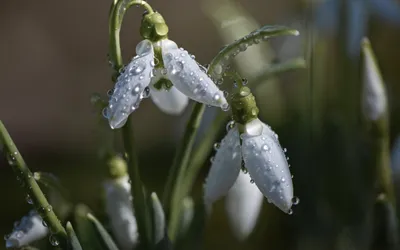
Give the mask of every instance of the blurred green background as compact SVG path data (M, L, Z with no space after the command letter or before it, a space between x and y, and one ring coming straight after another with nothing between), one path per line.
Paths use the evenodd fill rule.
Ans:
M368 202L374 194L374 177L367 166L370 147L361 134L359 107L359 58L349 53L343 56L341 44L348 35L351 25L337 26L335 30L323 25L317 26L312 19L323 1L277 0L230 1L226 0L170 1L149 0L150 4L164 16L170 28L170 38L192 53L200 63L207 64L223 45L251 31L248 27L270 24L286 25L300 30L300 37L287 39L281 38L248 50L236 62L242 75L250 79L270 63L303 56L311 68L290 72L258 85L256 95L263 120L272 126L280 136L281 144L288 149L295 191L301 201L290 217L266 202L255 232L245 244L236 241L230 231L221 201L216 204L215 212L206 226L204 249L220 249L225 246L234 249L368 249L371 225ZM103 213L101 203L101 187L107 171L97 157L101 135L98 128L98 115L89 100L93 92L104 94L112 87L111 70L107 61L108 37L108 14L110 2L104 1L1 1L0 6L0 116L32 171L47 171L59 176L76 201L85 202L99 215ZM190 108L180 117L172 117L164 114L149 100L145 100L133 115L135 133L143 180L148 189L161 193L176 146L181 137ZM400 26L371 14L366 31L375 52L387 89L390 112L390 144L400 133ZM14 221L19 220L30 208L10 168L2 158L0 164L0 236L10 232ZM141 38L138 33L142 10L132 9L128 13L122 29L122 46L125 62L134 56L134 48ZM194 191L195 200L201 202L201 187L209 166L207 161ZM212 120L214 109L208 108L204 122L204 127ZM322 17L334 15L340 20L340 13L328 7ZM343 60L348 74L343 81ZM356 27L365 25L359 20L351 24ZM385 249L379 245L376 249Z

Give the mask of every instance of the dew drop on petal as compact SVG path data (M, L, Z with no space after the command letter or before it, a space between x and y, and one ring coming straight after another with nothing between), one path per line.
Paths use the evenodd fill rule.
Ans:
M214 157L211 157L210 160L211 163L213 163L215 159Z
M291 201L292 201L292 205L298 205L300 201L300 199L298 197L294 196Z
M103 109L102 112L103 117L108 119L109 117L109 113L108 115L109 111L109 107L108 109L107 107Z
M235 125L235 121L231 120L233 121L229 121L226 126L226 130L228 131L232 129L232 127L233 129Z
M250 182L252 184L256 183L255 182L254 179L251 179Z
M287 150L285 147L283 150L286 154Z
M290 215L294 214L293 213L293 210L291 209L289 209L287 213Z
M215 143L213 146L214 150L218 150L220 147L220 143Z
M114 89L109 89L111 90L108 90L107 94L109 97L113 95L114 91Z
M265 143L262 147L262 150L265 151L270 151L270 147L266 144Z
M221 97L217 92L215 95L214 93L213 100L216 101L217 101L221 99Z
M224 103L221 107L222 111L226 111L225 112L229 110L230 109L230 105L228 103Z

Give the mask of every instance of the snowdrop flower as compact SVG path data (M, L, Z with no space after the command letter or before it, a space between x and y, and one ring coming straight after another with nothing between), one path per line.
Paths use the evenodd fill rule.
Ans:
M251 93L249 88L245 87L241 87L233 96L232 103L232 111L235 123L223 139L215 156L205 184L205 204L209 209L213 202L226 195L237 179L242 166L242 160L252 180L251 183L254 183L265 197L283 211L287 213L292 213L291 207L293 203L293 189L292 180L287 160L278 140L278 136L272 131L270 127L258 119L258 109L255 103L254 97Z
M347 43L347 49L349 54L353 56L358 56L360 51L360 43L363 36L364 38L368 25L368 19L372 16L376 16L381 19L395 24L400 25L400 4L394 0L347 0L345 5L347 14L348 25L347 34L348 38ZM315 19L317 27L324 31L325 30L336 30L339 25L340 15L339 16L340 6L340 0L326 0L317 7Z
M6 248L19 248L30 244L35 241L39 240L45 237L48 233L48 228L44 226L42 222L42 218L38 215L36 211L32 210L28 216L23 217L19 223L17 223L13 230L13 231L10 235L6 236Z
M125 250L132 249L138 244L138 237L137 224L132 205L131 194L130 195L131 185L129 182L129 177L126 172L127 167L125 161L119 157L114 157L109 163L111 166L110 171L113 178L104 184L105 192L105 205L107 214L110 220L111 228L117 242L121 248Z
M246 174L241 170L237 179L235 183L229 191L225 203L226 210L228 215L230 225L233 232L236 237L240 240L245 240L253 230L255 226L261 210L263 202L263 195L257 187L257 186L252 183L250 175Z
M166 34L168 30L164 32L162 36L156 35L161 24L166 26L163 17L158 13L153 13L145 16L142 22L142 35L145 39L138 44L136 48L137 55L132 60L123 70L122 74L118 78L114 89L111 94L109 105L105 110L104 114L109 120L110 127L114 129L122 127L131 113L138 108L142 99L151 96L155 104L163 111L169 114L180 114L184 109L188 102L187 98L212 106L220 107L227 110L228 105L222 91L216 85L211 78L207 75L206 70L195 61L194 57L182 48L178 48L177 44L167 38Z

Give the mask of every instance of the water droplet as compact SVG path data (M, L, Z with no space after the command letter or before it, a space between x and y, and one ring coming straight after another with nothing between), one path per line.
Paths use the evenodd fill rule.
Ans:
M45 220L42 220L42 224L44 227L48 227L48 226Z
M109 97L113 95L114 91L114 89L109 89L111 90L108 90L107 94Z
M49 238L50 244L53 246L58 246L59 244L59 242L55 235L50 235Z
M287 180L283 177L281 179L282 184L283 183Z
M217 92L215 95L214 93L213 100L216 101L217 101L221 99L221 97Z
M287 150L285 147L283 150L286 154Z
M146 68L146 64L142 61L141 61L136 64L132 66L129 72L130 74L134 75L138 75L143 72Z
M289 215L292 215L293 214L293 210L291 209L289 209L288 212Z
M133 90L133 94L138 94L140 91L140 86L138 85L136 86L135 86Z
M249 171L245 168L243 171L244 174L247 174L248 172Z
M177 62L173 65L174 64L170 65L170 70L171 74L176 74L182 71L184 67L184 63L183 61L179 61Z
M262 146L262 150L265 151L270 151L270 147L266 144L265 144L263 145Z
M216 143L213 145L214 149L214 150L218 150L220 147L220 143Z
M107 119L109 118L109 108L107 107L103 109L102 112L103 117Z
M142 95L143 98L147 98L150 97L150 88L148 87L146 87L143 92Z
M298 205L300 201L300 199L298 197L294 196L291 201L292 203L292 205Z
M26 200L28 204L33 204L33 201L29 194L26 195Z
M211 163L213 163L215 159L215 157L211 157L210 160Z
M289 157L286 157L287 162L289 159Z
M230 109L230 105L227 103L225 103L221 105L221 106L222 111L226 111L225 112L229 110Z
M51 212L52 210L52 206L50 205L48 206L47 206L46 210L47 212Z
M16 159L13 153L8 153L10 154L6 154L6 156L8 163L10 166L14 166L16 163ZM16 151L15 153L17 153ZM17 178L18 180L18 177Z
M226 126L226 130L228 131L232 129L232 127L233 129L235 125L235 121L231 120L233 121L229 121Z
M25 234L21 231L18 231L16 234L16 236L18 239L23 238L21 237Z
M190 57L194 60L196 58L195 55L191 55Z
M250 182L252 184L256 183L255 182L254 179L251 179Z
M241 51L245 51L248 47L249 46L245 43L243 43L239 45L239 47Z
M254 41L255 44L257 44L261 41L260 40L259 38L255 38Z
M248 84L248 80L245 78L243 78L242 81L242 85L247 85Z
M167 75L167 71L164 67L161 71L162 76L163 75Z

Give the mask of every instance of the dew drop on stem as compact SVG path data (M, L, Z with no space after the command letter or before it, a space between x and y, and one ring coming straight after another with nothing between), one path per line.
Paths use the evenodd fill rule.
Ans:
M59 242L55 235L53 235L53 234L49 236L49 241L52 246L58 246L59 244Z
M298 205L300 201L301 200L297 197L295 196L291 199L293 200L291 200L293 205Z

